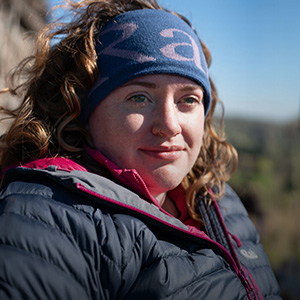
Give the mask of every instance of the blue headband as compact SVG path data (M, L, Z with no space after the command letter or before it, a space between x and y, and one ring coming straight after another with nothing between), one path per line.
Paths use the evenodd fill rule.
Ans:
M206 116L209 109L211 100L211 91L208 74L207 66L201 45L197 36L188 24L178 17L168 12L162 10L148 9L130 11L120 15L108 22L100 32L96 46L96 50L98 57L98 64L100 75L95 84L82 104L82 109L80 117L81 121L85 123L92 112L100 102L114 90L129 81L137 77L152 74L171 74L183 76L196 82L204 88L204 103Z

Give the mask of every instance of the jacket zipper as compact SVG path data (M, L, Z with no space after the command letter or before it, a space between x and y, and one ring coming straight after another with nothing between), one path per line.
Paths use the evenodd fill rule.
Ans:
M252 299L259 300L254 290L254 289L246 275L243 269L241 269L239 273L239 277L245 288L247 292L247 295L248 299Z

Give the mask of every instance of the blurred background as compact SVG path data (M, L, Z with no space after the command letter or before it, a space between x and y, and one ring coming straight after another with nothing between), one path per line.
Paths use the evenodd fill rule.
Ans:
M240 196L260 234L263 244L282 289L282 295L285 300L300 299L300 141L300 1L296 0L209 0L158 0L160 4L185 16L190 20L201 38L208 46L212 54L213 60L210 73L219 91L219 95L225 106L225 123L228 140L237 148L239 155L239 166L230 183ZM0 24L1 42L0 53L0 88L5 87L5 74L23 58L31 52L36 33L43 26L52 20L61 17L66 19L70 16L60 9L50 15L49 10L63 1L57 0L0 0ZM16 106L16 99L1 96L1 105L11 108ZM2 123L0 129L2 133L7 125Z

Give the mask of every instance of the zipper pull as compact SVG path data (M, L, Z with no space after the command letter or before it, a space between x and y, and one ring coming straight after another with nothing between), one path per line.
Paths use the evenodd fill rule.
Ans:
M233 234L228 231L228 233L232 238L235 242L238 248L240 248L242 245L241 241L239 240L237 236Z

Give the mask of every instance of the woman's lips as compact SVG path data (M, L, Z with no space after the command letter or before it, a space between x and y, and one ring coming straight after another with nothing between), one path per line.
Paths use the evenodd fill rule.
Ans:
M143 148L139 149L141 152L149 157L156 158L154 159L169 160L174 160L178 159L182 155L184 148L180 146L169 146L167 147L161 146L157 147L151 147Z

